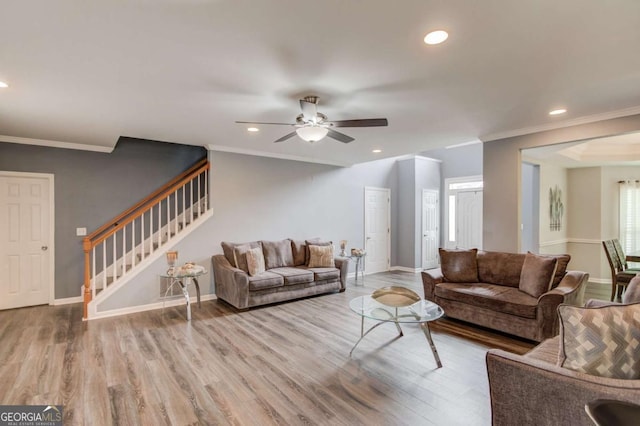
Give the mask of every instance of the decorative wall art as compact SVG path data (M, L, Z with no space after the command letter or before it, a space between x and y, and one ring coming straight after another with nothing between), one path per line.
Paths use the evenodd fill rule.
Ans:
M560 231L562 228L562 220L564 212L564 206L562 202L562 190L556 184L555 187L549 189L549 203L550 225L550 231Z

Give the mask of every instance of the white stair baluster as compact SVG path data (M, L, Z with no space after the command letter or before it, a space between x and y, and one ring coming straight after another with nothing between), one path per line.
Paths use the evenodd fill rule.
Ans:
M105 245L106 240L105 240L101 243L102 255L102 266L101 270L103 277L103 285L102 290L104 291L107 287L107 278L106 247L106 243Z
M92 266L91 281L92 299L95 298L96 294L96 249L95 245L92 249Z
M145 256L145 250L146 252L145 245L146 238L145 235L145 226L144 213L140 216L141 220L141 254L140 261L144 260Z
M193 223L194 217L194 213L193 194L193 178L190 182L190 211L191 223Z
M114 233L112 239L112 244L113 248L112 253L113 251L112 262L112 266L113 280L112 282L116 280L118 278L117 275L117 267L116 246L116 237L117 233Z
M131 247L131 257L132 261L131 265L132 269L135 265L136 263L136 259L135 230L135 218L131 223L131 236L132 240Z

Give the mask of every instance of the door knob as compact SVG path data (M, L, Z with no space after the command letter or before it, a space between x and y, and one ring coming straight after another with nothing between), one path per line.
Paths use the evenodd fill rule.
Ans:
M46 251L48 248L48 246L42 246L41 249L42 251Z

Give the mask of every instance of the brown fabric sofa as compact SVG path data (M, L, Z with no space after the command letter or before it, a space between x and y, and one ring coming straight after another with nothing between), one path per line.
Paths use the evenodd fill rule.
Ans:
M526 425L554 426L559 425L593 425L585 411L585 404L598 399L606 399L630 402L640 405L640 380L628 380L599 377L571 370L558 366L559 335L543 342L525 355L518 355L495 349L490 350L486 355L487 370L489 379L492 414L492 425L497 426Z
M425 298L440 305L448 316L539 342L558 334L558 321L555 308L562 303L581 305L588 274L580 271L565 271L571 256L566 255L556 256L558 260L551 289L538 297L534 297L519 289L521 273L526 254L483 251L478 251L473 266L453 265L458 268L465 267L478 269L467 271L469 276L478 277L476 282L448 282L440 268L421 272L422 276Z
M309 258L307 242L287 239L279 241L256 241L243 244L223 242L222 246L224 254L212 256L216 296L237 308L242 309L325 293L345 290L349 259L341 258L334 258L335 267L308 267ZM246 265L233 251L240 246L260 247L264 254L266 271L252 276L247 272ZM332 243L315 239L308 242L319 245L328 245Z

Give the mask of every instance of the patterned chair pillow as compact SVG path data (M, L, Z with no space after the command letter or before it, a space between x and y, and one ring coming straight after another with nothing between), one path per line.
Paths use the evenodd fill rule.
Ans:
M333 245L325 246L309 245L310 258L308 266L311 268L318 267L335 267L333 255Z
M621 379L640 379L640 303L627 305L611 305L593 308L584 308L567 305L559 305L558 310L560 321L560 349L558 366L596 376Z

